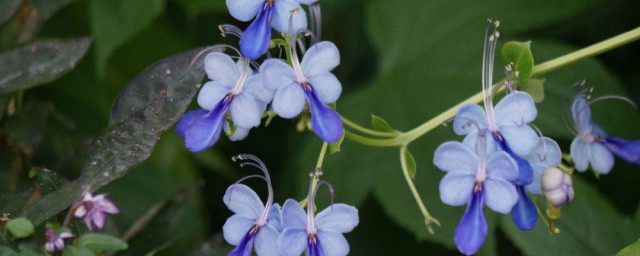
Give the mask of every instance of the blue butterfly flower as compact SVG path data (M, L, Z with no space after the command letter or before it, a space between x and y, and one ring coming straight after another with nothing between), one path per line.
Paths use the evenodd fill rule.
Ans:
M536 207L526 193L525 186L533 182L534 176L532 167L522 156L529 154L538 142L538 134L528 125L537 117L537 110L531 96L524 92L517 91L513 88L507 88L508 94L494 108L493 103L493 93L495 89L492 85L493 81L493 62L497 40L499 34L497 30L498 23L493 23L488 20L484 46L483 61L483 77L484 109L477 104L469 104L462 107L458 112L454 120L454 131L460 135L466 135L463 143L472 147L476 145L479 137L488 138L485 144L489 153L496 150L502 150L508 153L517 163L517 167L514 171L518 171L519 177L513 182L517 186L518 194L520 199L512 211L512 217L516 225L523 230L529 230L534 227L538 217ZM492 25L494 30L489 32Z
M238 246L227 255L240 256L246 256L251 255L254 247L256 252L259 256L276 256L280 255L276 246L277 240L282 230L280 206L273 203L273 195L270 178L267 170L263 163L256 157L251 155L241 155L233 160L246 161L241 163L241 166L247 165L256 166L264 172L264 176L260 176L256 175L248 176L228 188L223 198L223 200L229 209L236 214L227 219L223 227L223 234L225 239L229 244ZM263 204L259 197L252 189L245 185L237 184L247 178L253 177L259 177L265 180L267 183L269 193L267 203Z
M316 215L314 215L315 198L318 187L313 192L310 187L308 197L307 211L305 211L296 200L289 199L284 203L282 211L282 220L283 230L282 234L278 239L278 245L281 255L286 256L299 256L306 250L308 256L340 256L347 255L351 249L343 233L351 232L359 223L358 211L355 207L339 203L331 205ZM329 184L322 181L318 184Z
M523 157L525 158L532 167L534 176L532 183L526 186L527 191L533 194L542 195L541 184L541 177L546 169L560 165L562 158L562 153L560 147L555 141L547 137L542 137L534 148L531 153Z
M307 29L307 21L306 14L299 4L312 4L318 0L227 0L226 3L231 15L238 20L247 22L255 17L255 19L244 32L239 42L240 50L245 57L249 59L254 60L263 55L268 49L271 39L271 27L282 33L289 33L289 19L292 18L292 29L295 33Z
M476 253L484 242L487 234L487 225L483 211L483 203L494 211L506 214L510 212L518 200L518 192L512 182L518 177L517 164L505 151L495 151L489 154L485 152L484 138L480 138L475 151L470 147L459 142L446 142L439 146L434 155L434 164L440 169L447 173L441 181L439 187L441 200L448 205L457 206L467 204L467 208L460 222L455 231L455 242L460 252L468 255Z
M594 171L600 174L606 174L610 172L614 164L614 159L613 154L626 161L633 164L640 164L640 140L636 141L629 141L622 139L608 136L599 126L591 121L591 112L588 99L584 93L580 93L574 99L571 108L572 127L577 135L572 142L570 151L576 169L582 172L586 171L590 164ZM625 98L614 96L615 98L628 100Z
M197 100L202 109L187 112L181 118L177 125L177 133L184 138L186 147L193 152L201 151L214 145L218 139L223 128L230 133L232 126L226 120L228 111L236 131L229 137L233 140L243 139L248 134L248 130L260 124L262 114L273 97L273 92L264 88L260 75L254 75L246 59L242 59L236 63L226 54L215 52L206 56L204 66L206 72L211 81L206 83L200 91Z
M283 118L292 118L299 115L307 105L311 113L311 124L314 132L323 140L332 143L337 141L341 138L343 133L342 122L338 114L326 104L337 102L342 90L341 82L330 72L340 63L340 56L337 48L332 42L324 41L315 44L307 50L300 64L295 49L291 49L293 67L278 59L268 59L260 66L260 72L264 79L265 88L276 91L272 105L274 111Z

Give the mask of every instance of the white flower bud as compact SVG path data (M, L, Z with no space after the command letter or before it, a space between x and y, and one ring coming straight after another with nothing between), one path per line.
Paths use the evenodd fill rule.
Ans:
M543 193L548 202L555 207L560 207L569 203L574 200L574 191L571 176L559 169L560 168L552 167L547 169L546 169L542 175L541 181L541 185Z

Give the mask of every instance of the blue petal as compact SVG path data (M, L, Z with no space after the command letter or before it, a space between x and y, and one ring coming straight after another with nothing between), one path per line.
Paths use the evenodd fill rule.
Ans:
M488 229L488 226L485 219L483 211L483 201L484 193L481 191L477 192L474 192L472 197L471 197L466 210L460 222L455 230L455 236L454 240L459 251L467 255L471 255L476 253L485 241Z
M550 167L544 164L538 163L533 163L535 164L531 164L532 170L533 168L534 178L532 182L532 183L526 186L527 191L530 193L538 195L542 194L541 180L542 176L542 175L546 169Z
M242 214L246 215L254 219L258 219L264 210L264 206L262 202L256 193L252 189L247 186L243 184L235 184L228 187L225 194L223 197L223 201L229 209L235 213Z
M595 172L602 174L606 174L610 172L613 167L615 159L612 154L606 147L599 143L593 143L589 145L589 159L592 167Z
M572 117L574 122L575 127L579 133L591 133L591 111L585 94L578 94L575 98L572 104L572 108L571 109L572 113Z
M531 96L524 92L514 92L503 98L495 107L495 115L497 126L510 125L516 125L521 126L531 122L537 117L537 110L534 102Z
M294 71L292 67L279 59L275 59L271 58L264 61L260 67L260 74L263 79L265 88L271 90L276 90L283 86L285 86L294 83L296 79Z
M289 34L293 29L293 33L298 33L303 31L307 29L307 22L306 13L299 3L293 0L275 0L275 6L273 16L271 20L271 24L275 30L279 32ZM293 14L292 25L291 29L289 27L289 22L291 15L291 11L296 10L294 9L298 9L297 13Z
M455 116L453 124L454 130L458 135L463 135L468 134L474 131L478 132L477 131L485 129L487 124L486 118L486 114L483 108L476 104L468 104L460 108Z
M251 97L247 95L240 94L236 96L231 104L230 109L231 119L233 120L234 124L241 128L250 129L250 128L259 126L261 119L262 112L260 107L257 101Z
M271 40L271 29L270 22L273 5L266 8L262 7L256 18L244 32L239 42L240 50L243 56L251 60L255 60L262 56L268 50Z
M283 229L292 228L306 229L306 221L307 215L303 208L299 204L298 202L292 199L285 200L282 210L282 225Z
M272 105L273 110L281 117L286 118L292 118L298 115L303 111L305 104L305 95L304 91L298 83L293 82L278 89L273 100Z
M313 241L310 239L309 238L307 245L307 256L323 256L323 252L321 243L319 239L317 239L314 241Z
M340 61L340 56L338 48L331 42L327 41L323 41L315 44L311 47L308 50L305 54L301 63L301 67L304 73L307 77L314 76L318 74L325 73L329 72L339 65Z
M458 206L466 204L468 202L473 190L475 183L475 175L464 172L453 171L446 174L441 181L439 185L440 197L442 201L446 204L453 206Z
M225 87L231 88L234 86L240 75L241 71L236 63L226 54L219 52L209 53L205 58L204 63L204 68L207 75L211 80L218 81L222 82Z
M244 214L235 214L228 219L223 226L223 235L225 239L228 243L232 245L236 245L240 244L240 243L243 238L252 227L255 223L256 220Z
M269 211L268 216L268 225L269 225L279 232L281 232L283 228L282 225L281 212L281 208L279 204L275 203L276 204L273 204Z
M241 240L237 247L228 254L226 255L229 256L251 256L253 243L256 233L254 232L250 232L249 230Z
M230 13L233 17L241 21L246 22L252 19L259 12L261 7L263 6L264 0L225 0Z
M504 214L509 213L518 200L518 195L516 189L514 185L508 181L501 178L497 178L489 177L485 182L484 186L486 198L485 202L487 206L493 210Z
M494 134L494 139L497 144L514 159L518 166L518 173L519 175L517 179L512 182L517 185L525 185L530 184L533 180L533 170L528 162L513 152L511 148L509 143L503 138L499 134Z
M358 225L359 221L358 211L355 207L340 203L334 204L328 207L319 213L315 217L315 223L318 229L328 231L333 231L343 233L350 232Z
M224 118L231 101L223 100L216 105L216 107L206 114L194 120L187 126L185 125L182 133L185 140L185 144L188 149L193 152L197 152L202 151L214 145L219 138L222 129L224 125Z
M539 139L538 135L532 128L527 125L520 126L510 125L500 126L500 132L503 137L508 143L512 151L516 154L522 156L529 154L538 143Z
M225 96L227 96L232 89L228 84L222 81L217 80L215 81L210 81L206 83L200 90L198 94L197 101L200 107L204 109L209 111L213 109Z
M536 207L532 200L528 196L523 186L516 186L519 198L518 201L511 211L512 219L518 228L522 230L530 230L534 228L538 218Z
M480 145L478 139L480 136L481 133L484 139L483 142L486 147L485 152L487 156L499 150L498 146L494 140L490 139L486 139L492 136L490 131L485 129L481 131L472 131L465 136L462 143L467 146L471 148L476 152L479 152L479 147Z
M339 81L333 74L328 72L326 72L307 77L309 83L311 84L319 99L321 101L328 104L333 103L337 101L342 91L341 83Z
M248 95L252 97L256 100L266 103L271 102L274 96L274 91L265 88L264 80L262 75L253 75L249 76L245 82L244 87L242 94Z
M538 164L542 164L548 167L556 166L561 163L562 152L558 144L553 140L547 137L542 137L544 138L539 139L538 143L531 152L527 155L522 158L526 159L531 165Z
M332 143L336 142L343 136L343 125L340 116L332 109L320 101L315 94L316 93L312 90L304 90L311 113L311 123L313 130L319 138L327 142Z
M306 232L304 227L300 228L286 228L280 236L277 241L277 246L279 249L281 255L286 256L300 256L304 252L308 242L308 236Z
M624 160L629 163L636 164L640 164L640 140L634 141L628 141L623 139L612 137L608 137L603 144L608 150L620 158Z
M349 244L345 238L341 233L332 231L320 230L317 235L317 247L321 253L316 255L333 256L345 256L349 254L350 248Z
M280 254L277 245L277 241L280 234L277 230L267 224L259 229L254 242L256 254L259 256L279 256Z
M443 143L437 148L434 154L434 158L433 163L441 170L449 172L463 172L469 174L475 175L478 167L478 157L474 151L469 147L459 142L453 141Z
M570 153L575 167L577 171L583 172L587 170L589 165L589 145L584 142L580 136L576 136L572 142L570 148Z
M508 154L503 151L499 151L490 155L487 159L486 167L487 171L487 175L490 177L503 179L511 182L515 180L519 177L519 172L517 162Z
M308 5L314 4L315 3L319 1L317 0L297 0L297 2Z
M239 127L238 128L236 125L234 133L228 138L232 141L237 141L242 140L248 136L250 129L247 129ZM229 123L227 122L225 122L224 126L224 130L226 134L229 134L230 130Z
M190 127L195 120L207 114L208 112L207 110L201 109L197 109L199 110L195 110L189 111L183 114L178 122L176 126L176 131L179 136L184 138L186 130Z

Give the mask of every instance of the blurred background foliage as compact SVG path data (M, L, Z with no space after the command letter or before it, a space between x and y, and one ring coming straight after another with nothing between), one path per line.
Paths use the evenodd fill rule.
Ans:
M47 193L47 184L57 184L32 167L45 168L57 172L56 179L73 180L78 177L89 153L87 147L108 125L113 101L121 90L137 75L154 62L191 49L221 43L237 45L237 38L221 38L217 25L226 23L247 27L229 16L224 0L0 0L1 12L13 12L8 20L0 20L0 52L9 51L39 40L92 37L92 42L85 57L81 46L72 46L79 58L71 71L58 79L37 82L38 87L0 95L0 211L17 214L27 202L32 202ZM337 108L345 116L362 124L369 123L370 113L383 117L396 129L409 130L480 90L482 42L485 17L502 20L501 41L531 41L535 62L540 63L639 26L640 2L629 0L526 1L348 0L320 0L322 4L323 39L333 41L340 48L342 62L335 72L343 85L344 91ZM309 173L313 168L322 143L311 133L296 133L296 121L276 118L268 128L254 129L246 140L234 144L223 138L212 149L196 154L187 151L173 128L162 135L150 158L123 177L102 188L123 212L110 220L109 231L120 235L145 216L153 220L129 240L130 250L120 254L139 255L155 251L159 255L194 254L217 255L228 251L221 234L222 224L232 214L221 201L225 188L249 172L231 163L231 156L241 153L252 153L263 159L272 173L276 199L281 202L291 197L301 200L306 193ZM365 147L348 141L342 145L342 151L327 157L324 167L325 179L334 185L337 201L359 206L361 221L355 231L347 235L353 255L454 255L453 231L464 209L446 206L439 199L438 184L443 174L431 164L434 148L445 140L458 139L449 127L442 127L414 142L409 148L417 162L416 184L428 208L443 223L434 236L429 233L402 177L397 149ZM491 231L480 255L612 255L639 238L640 222L640 168L617 161L612 174L596 177L590 172L576 175L576 202L565 208L559 224L560 234L551 236L541 223L534 231L520 232L511 222L509 217L486 212ZM535 123L547 135L556 138L567 153L571 137L562 120L563 100L570 85L583 78L595 89L594 95L613 93L626 95L640 102L640 44L635 43L545 75L545 100L539 104L539 116ZM640 114L623 103L594 104L594 117L610 134L631 139L640 139ZM249 182L261 195L266 195L263 183ZM497 60L496 74L502 74L502 62ZM323 196L320 208L327 204L329 196ZM0 68L5 69L12 64L4 62Z

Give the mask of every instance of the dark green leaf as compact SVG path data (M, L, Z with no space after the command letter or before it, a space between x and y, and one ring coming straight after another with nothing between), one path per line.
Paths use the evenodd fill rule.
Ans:
M331 143L330 143L328 147L328 151L329 155L331 155L333 154L341 151L341 146L344 140L345 136L344 130L342 136L337 142Z
M23 0L0 0L0 25L1 25L5 22L10 18L11 18L14 13L20 5L22 1Z
M66 184L61 188L50 193L41 198L37 201L29 205L20 212L19 216L26 217L36 226L42 223L51 217L61 212L68 207L80 197L81 193L81 187L77 181L74 181Z
M6 224L7 229L11 232L12 236L13 235L17 238L24 238L29 236L33 234L34 230L34 226L33 225L28 219L24 218L16 218L11 220Z
M190 103L197 89L197 85L202 79L204 72L200 64L188 65L202 50L196 49L161 61L153 65L138 76L134 80L128 87L123 90L114 103L111 120L112 126L106 130L103 134L94 140L91 153L80 179L83 185L96 189L124 175L131 167L148 158L161 134L174 125Z
M534 60L530 48L531 42L516 42L512 41L506 43L503 47L501 52L502 54L502 58L505 63L514 63L514 72L518 72L518 85L526 85L530 78L531 78L534 65Z
M574 179L574 186L576 197L573 203L562 208L562 216L556 223L561 232L556 235L550 235L545 225L539 221L538 225L530 232L523 232L516 227L509 216L502 217L502 226L509 238L527 255L613 255L625 246L638 239L638 230L634 225L630 225L630 220L622 216L603 196L580 179Z
M89 233L84 235L78 239L77 244L79 246L85 247L91 250L96 251L115 251L124 250L128 248L128 246L125 242L118 238L110 235L104 234L93 233Z
M404 152L405 156L405 164L410 177L414 179L415 179L417 167L416 162L412 154L407 150Z
M71 3L74 0L30 0L30 2L35 8L38 12L42 21L49 19L52 16L58 11L65 6Z
M617 256L636 256L640 255L640 240L639 240L624 248L615 255Z
M219 13L227 11L227 7L224 1L197 0L176 0L177 4L182 8L185 9L189 16L193 18L198 14L206 12L212 12Z
M372 114L371 117L371 123L372 127L376 130L388 132L390 132L394 131L392 127L387 123L387 121L378 116Z
M79 246L71 245L67 245L63 251L62 256L93 256L96 254L87 248Z
M47 194L52 192L60 188L68 182L65 178L59 175L55 172L51 170L39 168L32 168L29 174L35 176L39 184L42 189L43 193Z
M196 192L198 187L195 185L180 192L168 199L161 202L152 208L133 225L127 231L123 238L128 241L129 247L127 251L121 252L117 255L144 255L165 245L176 239L176 231L179 222L185 209L185 205L191 196Z
M91 43L91 38L79 38L65 41L54 40L42 41L30 44L4 53L0 55L0 64L3 68L0 71L0 94L4 94L33 87L48 82L57 78L74 68L75 64L84 56Z
M151 25L155 19L161 15L164 9L165 0L138 0L134 1L126 0L89 0L89 11L91 18L91 24L92 30L95 34L96 44L96 63L97 73L101 76L104 72L107 62L112 53L121 46L128 40ZM154 44L154 42L149 42L149 44Z
M544 85L545 79L537 79L533 78L535 79L530 79L526 85L522 86L519 90L524 91L530 94L536 103L541 103L544 99L545 94L544 89Z
M110 124L112 125L127 118L134 113L138 112L149 105L153 100L163 93L167 93L168 101L163 108L165 118L169 121L175 121L184 112L186 108L191 102L204 76L202 61L194 59L206 48L199 48L157 62L150 66L140 74L123 90L119 94L113 104L110 119Z
M19 256L19 254L17 252L10 248L5 246L0 246L0 256Z

